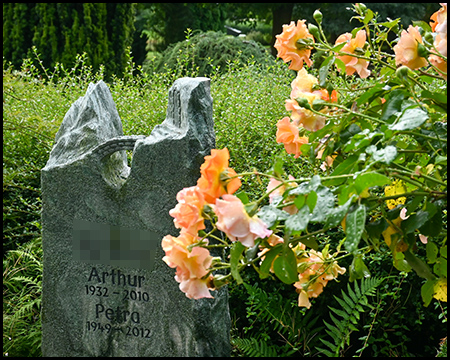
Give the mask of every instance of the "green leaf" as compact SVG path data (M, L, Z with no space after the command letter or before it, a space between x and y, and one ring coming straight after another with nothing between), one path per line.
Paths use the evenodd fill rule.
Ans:
M260 267L260 277L262 278L266 278L269 274L270 269L273 261L275 258L281 251L283 249L282 244L278 244L266 253L263 261Z
M331 175L332 176L336 176L346 174L351 174L358 161L359 156L357 155L352 155L338 165L337 166ZM334 186L339 185L346 181L346 180L347 179L343 178L342 179L338 179L324 180L324 185L329 186Z
M363 22L366 26L373 18L374 14L372 10L368 9L367 10L367 11L363 20Z
M397 122L389 126L389 129L394 130L411 130L416 128L423 124L429 117L426 112L419 108L414 108L412 109L406 109L405 111Z
M306 205L295 214L288 217L285 223L286 232L294 234L294 233L298 233L306 229L307 226L309 221L310 213L309 207Z
M384 218L381 218L375 221L371 222L369 222L366 226L366 230L368 234L373 240L377 241L380 237L381 236L383 231L388 227L388 223L387 222Z
M397 118L397 115L401 113L401 109L402 103L409 95L407 91L400 89L394 89L390 94L383 107L382 113L381 120L386 121L393 115Z
M331 190L327 187L321 185L316 191L317 197L317 201L314 210L311 215L310 222L324 222L328 215L334 207L335 197Z
M296 257L292 249L288 247L284 247L282 254L276 258L273 264L273 268L276 276L283 282L287 284L291 284L298 281L297 264Z
M410 216L405 220L401 222L401 228L405 234L408 234L414 232L414 230L419 228L423 225L425 224L429 217L429 213L427 211L419 210L418 212Z
M363 173L358 176L355 181L355 190L356 188L358 194L360 194L366 189L375 186L382 186L390 183L390 179L384 175L381 174L376 172L370 172L366 173Z
M346 68L345 63L340 59L336 58L335 61L335 63L339 70L340 69L344 74L346 70ZM344 43L343 43L344 45L346 44Z
M346 221L346 239L344 243L345 248L350 252L355 252L357 249L364 229L366 216L366 207L361 204L352 212L347 214Z
M232 244L230 251L230 267L231 267L230 271L234 279L236 280L237 284L241 284L244 282L243 281L239 273L238 267L240 262L240 258L242 253L246 247L239 241L237 241Z
M427 307L430 303L433 297L434 291L435 280L428 280L422 285L421 289L421 293L422 299L424 303L424 306Z
M379 97L386 91L384 88L384 84L380 83L374 86L370 89L359 96L356 101L357 101L357 105L360 106L365 103L367 102L371 103L372 99Z
M375 145L371 145L366 148L366 152L368 155L372 155L373 160L388 164L388 165L395 159L397 155L397 151L395 146L390 145L386 146L386 148L378 150Z
M349 268L349 274L350 278L349 279L351 283L355 280L370 277L370 273L367 267L364 263L362 257L363 256L359 254L355 256L354 256L353 260Z
M431 264L436 262L437 257L438 253L438 248L436 244L430 241L428 241L426 245L426 249L427 263Z
M316 175L314 175L309 182L304 182L302 183L298 186L289 191L288 195L304 195L308 194L312 191L316 191L319 186L321 183L320 176Z
M294 204L297 208L298 209L302 208L305 205L306 197L305 195L298 195L294 200Z
M327 78L329 71L330 67L334 64L335 59L334 55L331 55L323 61L323 62L320 69L319 70L319 84L321 87L325 87Z
M279 209L271 205L264 205L260 210L257 215L267 226L269 228L273 226L278 221L284 220L288 218L289 214L285 211Z
M315 191L311 191L307 196L306 201L306 206L307 204L311 213L313 212L317 202L318 197L316 192Z
M337 207L338 208L333 208L327 215L325 223L324 228L331 228L339 225L342 221L346 214L347 213L352 201L353 201L354 196L352 196L346 203Z
M431 203L426 203L425 211L429 212L429 219L421 226L419 228L420 233L426 236L432 236L430 237L438 236L442 229L442 215L440 211L436 211L441 208Z
M437 259L437 260L433 267L433 270L436 275L440 277L444 277L447 278L447 268L448 270L447 263L447 259L441 257Z
M274 176L278 177L282 177L284 174L284 168L283 170L284 161L282 156L277 156L274 163L273 168L272 168Z
M247 204L249 201L249 199L248 194L242 191L240 192L235 194L237 198L238 197L240 199L243 204Z

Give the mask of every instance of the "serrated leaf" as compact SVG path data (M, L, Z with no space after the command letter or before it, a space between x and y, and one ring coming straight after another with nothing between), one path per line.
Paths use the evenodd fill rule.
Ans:
M311 191L307 196L306 199L306 203L309 208L309 209L311 213L313 212L317 202L317 198L318 198L317 194L315 191Z
M310 222L324 222L328 215L332 210L334 208L335 198L334 194L332 193L330 189L320 184L316 191L317 197L317 201L314 210L311 215Z
M352 201L354 197L352 196L346 203L335 208L331 209L331 210L327 215L327 217L325 223L324 228L331 228L339 225L342 221L347 213Z
M396 123L389 126L389 129L394 130L402 131L403 130L411 130L416 128L423 124L429 117L427 113L423 110L419 108L414 108L410 109L406 109L405 111Z
M394 89L389 95L383 107L382 113L381 120L385 121L389 119L393 115L395 116L401 112L401 107L404 100L406 98L410 95L407 91L400 89Z
M280 253L282 249L282 246L283 245L279 244L267 252L266 251L264 259L261 264L260 269L260 275L264 278L268 276L272 263L276 256Z
M238 267L240 260L241 255L243 251L243 250L247 248L240 242L236 240L231 247L230 252L230 271L234 279L236 280L237 284L241 284L244 282L243 281L239 273Z
M405 220L401 222L401 228L405 234L408 234L414 232L414 230L419 228L423 226L429 218L429 214L427 211L419 210L418 212L410 216Z
M364 229L366 217L366 208L364 205L360 204L354 211L348 214L346 218L346 230L345 228L346 235L346 239L344 243L345 248L350 252L355 252L357 249Z
M268 228L272 227L277 221L285 220L289 217L289 213L288 213L273 206L269 205L264 205L257 214L259 219L260 219L266 224Z
M352 282L355 280L369 277L370 273L367 267L364 263L362 257L362 255L358 254L359 255L355 255L349 268L350 278L349 280ZM357 284L357 282L354 283Z
M297 233L302 231L305 230L308 224L310 211L308 206L304 205L297 213L288 217L285 222L285 228L288 233Z
M273 269L277 277L282 281L287 284L291 284L298 281L297 264L296 257L294 253L291 248L285 247L279 257L276 258L273 264Z
M386 185L390 183L390 179L384 175L381 174L376 172L366 172L368 173L363 173L357 176L355 180L355 190L356 188L358 194L361 194L364 190L374 186L381 186Z
M335 59L334 55L330 56L324 60L319 70L319 84L321 87L325 87L330 67L334 64Z
M439 251L437 245L434 243L430 241L428 241L426 245L426 251L427 263L431 264L435 262L436 262L437 256Z
M369 155L372 155L372 157L374 161L378 161L384 163L388 165L396 158L397 154L397 149L392 145L385 146L387 147L383 149L377 149L375 145L371 145L367 147L365 152Z
M421 290L421 296L424 303L424 306L427 307L430 303L433 297L434 291L435 280L428 280L422 285Z

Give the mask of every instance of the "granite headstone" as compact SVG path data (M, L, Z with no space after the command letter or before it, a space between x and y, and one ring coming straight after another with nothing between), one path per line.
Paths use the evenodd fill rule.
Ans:
M175 81L169 92L167 115L163 123L155 127L149 136L124 136L120 118L108 87L104 82L89 85L85 96L75 102L64 117L48 161L41 174L42 198L42 227L44 258L42 311L42 350L44 356L230 356L230 318L228 308L228 294L225 288L213 292L214 299L189 300L180 290L174 278L174 271L161 260L164 255L160 245L162 237L167 234L178 235L168 211L176 205L176 194L181 189L195 184L199 176L200 165L215 146L209 78L183 78ZM126 150L133 150L131 166L128 166Z

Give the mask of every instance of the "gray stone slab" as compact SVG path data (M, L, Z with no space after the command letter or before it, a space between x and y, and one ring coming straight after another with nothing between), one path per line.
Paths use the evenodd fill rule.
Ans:
M42 213L42 227L44 258L42 316L42 352L47 356L230 356L230 318L228 310L228 294L226 288L213 292L214 299L191 300L179 290L173 271L161 260L164 254L159 243L166 234L179 235L168 212L176 205L176 193L183 188L196 184L203 159L215 146L209 78L183 78L177 80L170 90L166 121L155 127L149 136L123 136L121 121L108 87L103 81L90 85L85 95L74 103L64 118L49 159L41 174L43 208ZM127 164L125 150L133 149L131 168Z

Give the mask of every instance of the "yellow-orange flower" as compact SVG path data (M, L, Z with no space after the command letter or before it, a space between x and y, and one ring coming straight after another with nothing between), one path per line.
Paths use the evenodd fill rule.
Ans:
M398 44L394 46L396 65L404 65L408 67L413 70L418 69L427 65L426 59L418 55L418 43L423 44L422 38L417 28L410 25L407 30L403 30Z
M212 298L208 289L212 280L212 275L208 276L208 269L212 261L212 257L207 249L196 246L190 251L186 248L190 245L194 244L199 239L183 231L180 234L177 238L170 235L165 236L162 241L162 248L165 252L163 260L169 267L176 268L175 280L180 283L180 290L184 292L188 298L198 299L203 298Z
M205 162L200 166L201 177L198 179L197 184L204 197L206 202L213 204L215 203L216 199L225 194L233 194L241 185L241 181L236 177L236 173L233 169L228 167L229 159L229 152L227 148L219 150L213 149L210 156L205 156Z
M279 120L277 124L277 128L276 139L277 143L283 143L286 150L288 154L294 154L294 158L298 158L301 154L300 146L308 143L308 137L299 137L299 129L295 124L291 122L289 117L284 117L283 119Z
M361 78L365 78L370 75L370 71L367 70L369 63L368 61L364 59L358 58L352 55L358 52L363 53L363 49L366 41L366 34L365 30L359 30L356 34L354 39L350 33L342 34L336 39L335 45L346 42L341 51L350 55L337 56L337 58L343 61L346 67L346 74L351 75L356 71Z
M296 42L302 39L314 42L314 37L309 32L305 23L306 20L298 20L296 26L294 20L288 25L283 25L283 30L282 34L276 35L276 41L274 46L278 51L277 56L281 58L286 63L292 61L288 69L299 70L303 68L303 61L309 66L313 65L310 58L311 50L307 45L300 45Z

